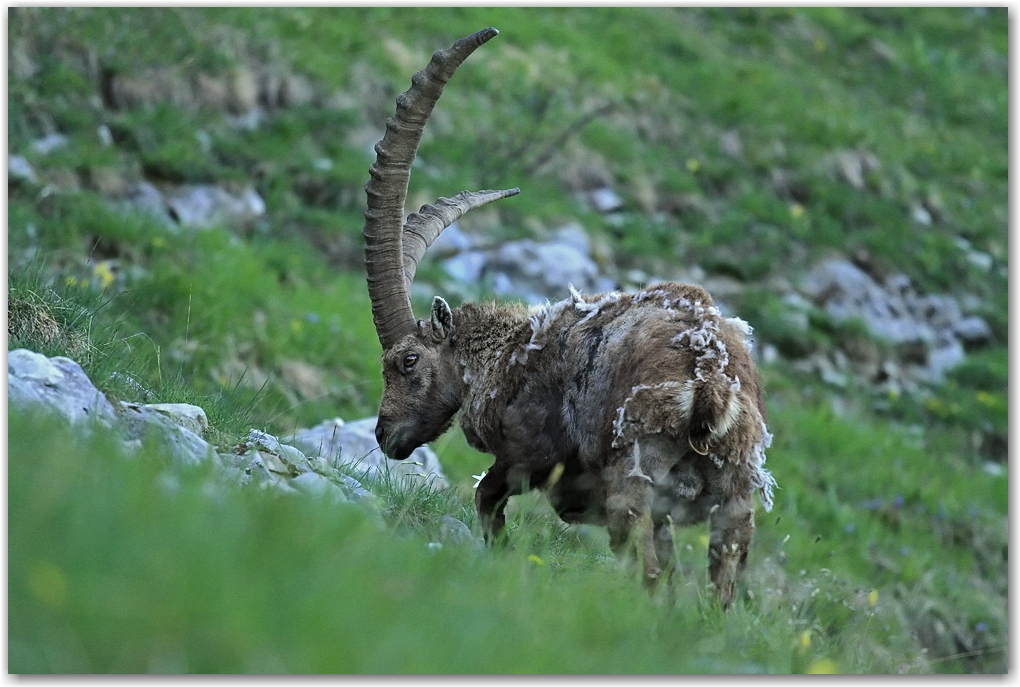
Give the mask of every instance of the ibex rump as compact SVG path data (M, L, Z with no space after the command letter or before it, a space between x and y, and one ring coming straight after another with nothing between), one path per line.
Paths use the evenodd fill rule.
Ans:
M448 429L459 410L462 429L473 448L494 454L496 460L476 489L476 505L483 530L490 539L504 527L506 499L532 486L542 487L563 521L605 524L618 555L634 548L648 584L654 584L673 559L672 527L710 520L709 567L712 580L724 605L733 601L736 577L744 566L754 527L753 491L757 489L767 510L771 508L774 481L763 465L770 440L761 386L745 340L749 328L740 320L723 318L703 288L663 282L637 294L572 295L566 300L541 307L468 303L454 310L437 295L429 320L415 320L408 297L418 262L439 233L471 208L518 193L518 189L461 194L425 206L402 222L409 173L426 120L453 72L475 49L498 33L487 28L435 53L427 68L413 76L411 89L400 96L371 170L364 232L369 288L377 331L383 348L384 391L375 435L387 457L399 460Z

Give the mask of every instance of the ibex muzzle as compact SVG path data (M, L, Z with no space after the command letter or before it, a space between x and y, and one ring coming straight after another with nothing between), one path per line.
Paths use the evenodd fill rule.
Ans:
M411 88L399 97L371 169L364 231L368 282L376 328L383 349L382 366L385 385L376 432L383 453L398 461L447 430L457 415L469 444L496 457L474 496L480 522L489 540L504 528L506 499L530 487L541 487L563 520L606 525L617 554L634 553L650 586L674 568L672 527L710 521L709 573L723 604L733 601L737 576L745 564L754 528L753 492L770 510L775 482L763 463L771 439L759 376L748 351L746 322L722 317L707 292L697 286L663 282L637 294L578 294L544 307L467 303L454 310L437 295L427 320L414 319L409 294L419 260L441 231L472 208L517 194L519 190L463 192L402 219L410 170L425 123L448 80L468 55L499 32L487 28L435 53L427 68L413 76Z

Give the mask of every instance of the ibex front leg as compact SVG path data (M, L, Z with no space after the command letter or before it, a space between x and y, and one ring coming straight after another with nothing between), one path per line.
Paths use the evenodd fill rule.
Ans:
M498 536L505 526L505 515L504 510L510 496L520 492L511 489L507 479L507 472L497 461L481 480L475 492L475 503L480 525L487 543L492 543Z

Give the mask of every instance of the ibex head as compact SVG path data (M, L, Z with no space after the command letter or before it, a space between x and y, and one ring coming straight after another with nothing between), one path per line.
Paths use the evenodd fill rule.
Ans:
M424 127L444 87L461 63L478 47L499 33L490 27L457 41L448 49L435 52L427 67L413 75L411 87L397 98L396 115L387 120L385 136L374 146L378 157L370 169L371 178L365 187L368 199L364 229L367 276L375 326L383 349L384 392L375 433L385 455L401 461L418 446L434 439L448 428L463 398L463 381L449 352L453 341L454 317L449 305L441 298L434 299L430 320L416 320L411 307L410 291L418 263L428 247L443 230L472 208L519 193L519 188L500 191L462 192L452 198L441 198L403 220L410 171Z

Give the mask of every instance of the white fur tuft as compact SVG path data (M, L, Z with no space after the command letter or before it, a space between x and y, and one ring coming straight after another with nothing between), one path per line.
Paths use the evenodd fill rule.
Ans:
M733 392L721 421L719 425L712 430L712 435L717 438L725 436L739 418L743 410L742 406L740 402L739 394Z

